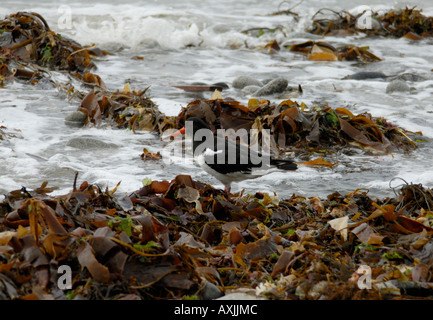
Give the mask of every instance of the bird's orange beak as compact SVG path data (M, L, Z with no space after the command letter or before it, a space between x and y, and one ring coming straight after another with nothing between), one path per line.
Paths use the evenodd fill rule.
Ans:
M177 135L185 134L186 130L184 126L183 128L180 129L171 135L170 138L171 140L175 138L173 137L179 136Z

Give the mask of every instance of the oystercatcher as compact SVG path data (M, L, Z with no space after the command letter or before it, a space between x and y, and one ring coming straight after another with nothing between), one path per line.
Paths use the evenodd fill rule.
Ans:
M229 194L231 187L231 183L259 177L278 170L297 170L297 164L291 160L285 160L273 159L268 155L257 151L242 143L238 143L224 136L214 135L205 121L197 117L191 117L186 120L186 126L171 135L171 138L181 134L191 135L194 159L200 166L203 170L212 175L222 183L225 187L225 191Z

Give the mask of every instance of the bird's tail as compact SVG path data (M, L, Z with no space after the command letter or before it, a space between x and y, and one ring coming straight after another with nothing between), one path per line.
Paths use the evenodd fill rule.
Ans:
M296 163L291 160L283 160L271 159L271 164L272 166L276 166L278 169L285 170L296 170L298 167Z

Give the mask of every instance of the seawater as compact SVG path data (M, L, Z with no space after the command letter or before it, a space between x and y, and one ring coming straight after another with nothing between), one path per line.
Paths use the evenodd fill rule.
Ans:
M270 174L261 178L234 184L232 188L235 192L244 188L246 192L276 192L281 199L293 194L324 197L336 191L343 194L362 188L379 197L395 195L390 187L405 181L433 187L432 149L433 126L432 81L433 59L431 52L432 38L416 42L400 39L368 38L361 34L347 37L318 37L304 31L311 25L313 14L321 8L339 10L355 10L360 6L369 6L374 10L417 6L427 15L433 15L433 4L429 1L384 2L351 0L303 1L291 11L298 13L297 19L292 15L270 15L274 12L293 7L297 2L244 0L234 1L185 0L175 1L99 1L95 3L80 1L6 1L0 4L0 16L25 10L40 13L54 31L65 35L84 45L95 45L114 54L97 60L97 73L111 90L121 89L128 82L134 90L148 88L148 95L166 115L175 115L190 102L198 98L209 99L211 92L200 96L189 94L172 86L201 82L206 83L225 82L230 85L239 75L247 75L262 79L285 76L291 86L302 86L304 95L292 99L311 107L315 101L327 102L331 107L346 107L355 114L367 112L411 131L422 131L426 141L415 152L380 155L358 152L350 155L337 153L332 160L340 162L330 170L302 167L296 172ZM0 89L0 125L6 126L16 137L0 142L0 195L24 186L30 190L38 187L44 181L59 188L52 194L62 194L71 190L75 172L79 172L78 181L86 181L112 189L121 181L117 194L129 193L140 188L144 178L171 180L178 174L189 174L194 178L222 188L219 182L199 169L193 162L167 158L162 162L142 161L139 156L145 147L151 152L163 150L166 144L158 135L146 132L135 133L106 126L99 128L70 128L64 124L64 116L77 109L77 101L69 101L55 88L15 83ZM263 47L274 38L282 45L314 40L326 41L336 46L347 44L370 47L371 52L384 60L380 62L365 64L354 62L314 62L283 49L271 56ZM387 82L380 80L341 80L345 76L362 70L383 72L388 75L411 73L424 77L424 81L408 83L414 90L410 93L385 94ZM109 144L108 148L78 149L67 144L72 139L83 135ZM231 97L245 104L251 97L233 89L222 91L223 97ZM253 28L269 28L277 31L259 36L243 32ZM66 10L70 10L71 24L66 29L62 18ZM278 104L283 98L271 97L272 102Z

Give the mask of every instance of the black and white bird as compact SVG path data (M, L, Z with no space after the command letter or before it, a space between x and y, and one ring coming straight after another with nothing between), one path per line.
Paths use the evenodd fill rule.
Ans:
M224 136L214 135L205 121L197 117L191 117L186 120L186 126L171 135L172 138L181 134L186 134L187 138L192 138L192 146L194 159L204 171L210 174L220 181L225 187L225 192L230 192L231 183L259 177L274 171L283 170L297 170L297 164L291 160L283 160L271 158L270 155L259 152L242 143L238 143ZM189 130L186 128L193 128Z

